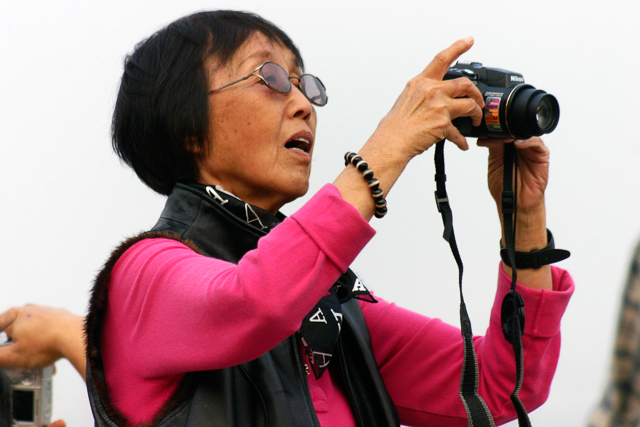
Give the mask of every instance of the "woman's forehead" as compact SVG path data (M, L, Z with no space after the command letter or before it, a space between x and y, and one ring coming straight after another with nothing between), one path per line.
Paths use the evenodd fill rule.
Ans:
M233 68L239 70L248 70L247 73L266 61L271 61L277 63L290 71L298 70L297 61L295 55L287 48L283 46L276 41L270 39L261 33L256 33L249 38L238 50L231 60L229 65Z

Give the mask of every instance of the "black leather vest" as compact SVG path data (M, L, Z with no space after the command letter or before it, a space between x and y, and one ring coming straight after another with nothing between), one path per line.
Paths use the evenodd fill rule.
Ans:
M187 374L182 385L151 425L164 426L186 426L283 427L320 426L311 398L303 365L299 341L297 334L286 339L271 350L253 361L225 369ZM246 252L255 248L259 239L265 232L236 217L198 186L177 184L168 199L164 211L153 230L129 241L116 250L96 280L87 317L87 385L96 426L104 427L121 425L125 420L109 404L99 350L99 339L110 272L118 257L130 246L141 239L157 235L174 238L189 244L205 255L237 263ZM342 304L343 322L337 348L329 368L339 381L348 399L358 426L399 426L399 418L379 372L371 348L370 337L357 300L352 299ZM356 276L348 270L350 284Z

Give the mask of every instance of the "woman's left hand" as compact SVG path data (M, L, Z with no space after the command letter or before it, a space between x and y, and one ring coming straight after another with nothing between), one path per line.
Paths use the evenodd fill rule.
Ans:
M504 244L504 228L502 208L503 173L504 167L503 160L505 143L515 143L518 164L517 183L517 198L516 251L525 252L543 248L547 245L545 196L544 195L548 180L549 166L549 151L540 138L535 137L524 141L520 140L515 141L490 139L478 139L477 145L487 147L489 151L488 178L489 189L496 203L502 226ZM551 289L550 272L548 265L536 270L518 270L518 281L522 284L530 287ZM511 270L508 266L503 265L504 270L510 274Z
M526 215L540 209L544 209L544 193L548 182L549 160L549 151L540 138L535 137L524 141L520 140L514 141L518 160L518 185L517 189L518 197L517 205L518 215L522 214ZM488 182L491 193L498 206L499 211L501 211L501 194L503 187L503 167L504 143L513 143L509 140L485 139L478 139L477 145L489 148Z

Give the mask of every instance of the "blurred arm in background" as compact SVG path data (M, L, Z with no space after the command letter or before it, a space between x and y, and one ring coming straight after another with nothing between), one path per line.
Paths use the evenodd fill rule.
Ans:
M636 247L632 258L619 312L618 328L615 342L609 382L605 389L601 402L593 412L589 421L589 427L612 427L637 426L640 422L640 242Z
M12 343L8 345L0 347L0 367L19 367L29 369L51 365L60 358L67 358L84 379L85 377L85 366L84 317L72 313L66 310L31 304L23 307L12 308L0 315L0 331L5 332Z

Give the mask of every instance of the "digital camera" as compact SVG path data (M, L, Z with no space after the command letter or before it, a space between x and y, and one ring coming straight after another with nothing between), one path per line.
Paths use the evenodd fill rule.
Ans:
M47 425L51 422L52 402L52 387L53 365L43 368L30 370L18 368L4 368L5 373L9 379L11 384L11 399L12 415L14 422L14 426L26 427L27 426L39 426Z
M35 426L39 427L50 424L52 412L52 378L54 370L53 365L42 368L34 369L10 368L1 368L8 379L10 384L11 390L9 401L14 427L30 427ZM0 346L6 345L10 345L11 341L5 341L1 338L6 337L3 332L0 336Z
M471 118L467 117L456 118L452 121L462 135L470 137L483 137L503 139L526 139L552 132L558 124L560 111L558 102L554 96L525 83L522 75L514 72L495 68L483 67L481 63L475 62L466 63L458 62L448 70L443 80L447 80L463 77L469 78L478 88L482 94L485 102L481 126L473 126Z

